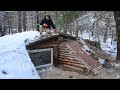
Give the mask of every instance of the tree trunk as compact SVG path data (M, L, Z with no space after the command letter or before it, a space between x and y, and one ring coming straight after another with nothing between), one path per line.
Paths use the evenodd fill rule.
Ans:
M23 11L23 31L26 31L26 26L27 22L26 11Z
M3 27L2 36L4 36L6 31L7 31L7 26L5 26Z
M116 22L116 29L117 41L117 55L116 60L119 61L120 61L120 11L114 11L114 18Z
M18 11L18 32L22 32L22 27L21 23L22 13L21 11Z
M68 25L66 23L64 33L66 34L67 33Z
M70 33L72 36L72 23L70 23Z
M4 36L3 33L2 24L0 22L0 36Z
M100 42L99 33L99 14L97 10L96 13L96 17L98 20L96 22L96 32L98 40L98 42Z
M36 28L38 32L39 30L40 27L39 26L40 23L39 22L39 11L36 11L37 15L37 27Z
M111 38L111 46L113 43L112 44L113 40L113 29L111 35L112 35Z
M106 29L105 30L103 42L107 43L106 42L107 38L108 26L109 21L108 23L109 19L106 17Z
M98 40L98 42L100 42L99 33L99 21L96 21L96 32Z
M78 36L78 23L76 18L75 23L75 35L77 39Z

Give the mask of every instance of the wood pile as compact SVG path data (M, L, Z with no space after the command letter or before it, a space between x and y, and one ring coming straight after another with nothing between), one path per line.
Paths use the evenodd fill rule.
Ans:
M65 43L63 43L59 45L59 63L66 65L75 67L80 68L81 71L83 71L87 69L85 65L79 60L77 60L76 55L76 53L74 52L68 47L67 46Z

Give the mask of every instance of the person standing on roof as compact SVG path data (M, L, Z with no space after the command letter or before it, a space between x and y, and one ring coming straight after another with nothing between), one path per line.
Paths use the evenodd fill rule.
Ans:
M40 25L40 32L45 32L50 33L51 32L51 28L54 30L52 31L56 31L56 27L55 27L51 18L50 19L50 15L47 15L41 20Z

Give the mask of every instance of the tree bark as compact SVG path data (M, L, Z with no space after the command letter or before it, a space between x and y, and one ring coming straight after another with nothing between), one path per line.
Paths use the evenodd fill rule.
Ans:
M99 33L99 21L96 21L96 30L98 41L99 42L100 42Z
M99 42L100 42L99 33L99 14L96 10L96 17L98 20L96 22L96 30L98 41Z
M21 23L22 13L21 11L18 11L18 32L22 32L22 27Z
M68 25L67 23L65 26L64 34L65 33L66 34L67 33Z
M114 18L116 22L116 29L117 41L117 52L116 61L120 61L120 11L114 11Z
M37 27L36 28L38 32L39 30L40 27L39 26L40 23L39 22L39 11L36 11L37 15Z
M0 36L4 36L2 26L1 22L0 25Z
M23 31L27 31L26 30L27 19L26 16L26 11L23 11Z
M105 18L106 22L106 29L105 30L103 42L107 43L106 42L107 38L108 26L108 21L109 21L108 17Z
M78 36L78 23L76 18L75 23L75 35L77 39Z

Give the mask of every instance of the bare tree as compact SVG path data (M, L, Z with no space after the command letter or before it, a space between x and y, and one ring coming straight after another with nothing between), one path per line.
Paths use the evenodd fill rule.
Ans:
M75 22L75 36L78 37L78 22L76 18L74 22Z
M26 26L27 22L26 11L23 11L23 31L26 31Z
M22 32L22 26L21 22L22 18L22 11L18 11L18 32Z
M3 35L2 24L0 22L0 36L5 36Z
M39 11L36 11L37 15L37 28L36 26L37 31L39 31L39 27L40 29L39 24Z
M110 30L110 24L109 26L110 22L111 21L109 21L112 13L110 11L106 17L105 16L106 27L104 35L103 43L104 41L106 44L107 36L109 35L107 35L109 28Z
M96 20L97 18L95 25L96 23L96 32L98 40L98 42L100 42L99 33L99 15L98 11L95 11Z

